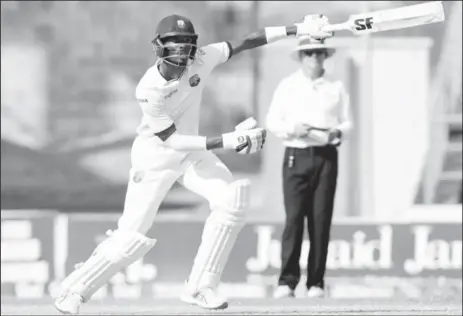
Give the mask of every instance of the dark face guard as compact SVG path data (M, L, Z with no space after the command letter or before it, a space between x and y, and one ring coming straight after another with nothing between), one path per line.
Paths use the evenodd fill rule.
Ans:
M177 67L186 67L194 61L197 49L197 35L183 35L179 36L172 36L161 38L157 37L151 42L156 56L164 62Z

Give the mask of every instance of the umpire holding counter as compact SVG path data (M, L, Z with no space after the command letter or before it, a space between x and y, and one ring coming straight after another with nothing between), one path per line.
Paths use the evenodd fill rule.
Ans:
M280 82L274 94L267 117L267 128L283 141L285 150L282 169L284 205L286 216L281 245L281 269L277 287L274 293L274 298L292 297L300 280L301 272L299 263L305 223L303 219L307 218L307 228L311 246L307 262L307 280L306 285L308 297L324 297L324 279L338 172L338 147L348 135L352 128L350 118L349 97L342 82L330 79L325 73L324 62L335 53L335 47L329 44L329 40L320 40L308 37L298 39L298 46L291 52L291 57L299 62L300 68Z

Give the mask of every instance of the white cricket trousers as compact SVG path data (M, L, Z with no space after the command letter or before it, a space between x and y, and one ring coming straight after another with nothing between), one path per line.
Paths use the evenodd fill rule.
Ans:
M160 205L173 184L177 181L187 189L205 198L210 204L219 203L227 193L228 185L233 182L233 176L229 170L216 155L209 151L200 152L182 153L160 146L160 141L157 137L149 138L138 136L133 143L131 158L132 166L130 174L123 213L118 222L118 229L135 231L145 235L152 226Z

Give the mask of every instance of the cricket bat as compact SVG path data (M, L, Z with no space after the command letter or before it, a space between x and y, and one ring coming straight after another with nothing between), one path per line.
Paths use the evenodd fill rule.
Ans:
M391 30L400 29L440 22L445 21L445 13L443 8L442 1L433 1L409 6L359 14L349 16L348 21L344 23L328 25L323 28L323 31L334 32L344 30L348 30L356 35L360 35Z
M257 127L257 122L253 117L249 117L249 118L240 123L236 126L235 125L235 130L249 130Z

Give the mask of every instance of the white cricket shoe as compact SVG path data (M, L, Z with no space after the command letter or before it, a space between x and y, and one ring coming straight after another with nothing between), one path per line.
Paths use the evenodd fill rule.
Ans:
M61 313L63 314L70 315L74 315L78 314L83 301L82 297L77 294L73 293L71 294L64 294L57 298L54 303L55 308Z
M279 285L276 289L273 294L273 298L279 299L282 298L286 298L295 297L294 289L293 291L289 286L285 285Z
M322 298L325 296L325 292L323 288L316 286L312 286L307 292L307 297L310 298Z
M205 288L193 294L186 290L180 299L184 302L190 304L199 306L206 309L224 309L228 307L228 303L226 299L222 298L216 291L210 288Z

